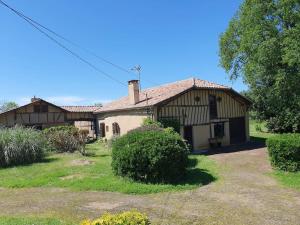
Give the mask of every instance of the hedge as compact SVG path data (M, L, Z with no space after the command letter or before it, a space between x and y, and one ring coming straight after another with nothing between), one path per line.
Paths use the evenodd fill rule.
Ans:
M267 141L267 145L270 158L271 162L271 165L275 168L285 171L295 172L300 170L300 134L283 134L279 135L276 135L272 137L270 137Z
M115 174L121 176L130 178L137 181L157 183L172 183L181 179L184 175L187 167L189 150L186 144L176 132L170 132L169 130L158 128L154 128L154 130L149 130L147 125L144 129L139 129L131 132L115 140L112 145L112 167Z

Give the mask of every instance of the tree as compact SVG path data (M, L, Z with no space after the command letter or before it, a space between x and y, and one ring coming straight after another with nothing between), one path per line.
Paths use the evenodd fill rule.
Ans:
M4 102L1 104L0 105L0 112L5 112L18 107L18 104L14 102L10 101L11 102Z
M245 0L236 14L231 20L227 29L220 37L220 63L229 75L232 80L242 77L244 81L249 87L249 93L254 103L253 107L257 112L258 118L267 120L268 128L273 131L278 132L300 132L300 90L299 86L300 82L300 4L299 0Z

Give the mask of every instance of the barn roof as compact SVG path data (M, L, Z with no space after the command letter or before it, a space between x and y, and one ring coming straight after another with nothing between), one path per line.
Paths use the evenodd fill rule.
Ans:
M99 113L103 112L124 110L135 109L147 107L157 105L175 96L180 94L193 88L204 89L213 89L226 90L233 93L234 95L238 95L248 104L252 103L250 101L236 92L230 87L214 83L208 81L195 78L190 78L188 79L179 81L151 88L146 89L140 92L140 101L135 104L131 104L128 96L123 97L118 100L112 102L105 105L101 108L95 111L95 113Z
M66 112L77 112L81 113L86 112L91 112L91 113L101 108L100 106L59 106L44 100L40 98L35 98L29 103L21 106L4 112L0 112L0 114L4 114L18 109L23 108L30 105L38 102L42 102L44 103L60 109Z
M93 112L101 108L100 106L62 106L60 107L70 112Z

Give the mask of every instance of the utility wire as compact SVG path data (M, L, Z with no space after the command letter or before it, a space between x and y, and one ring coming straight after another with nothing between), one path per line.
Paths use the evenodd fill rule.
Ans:
M19 12L8 5L1 0L0 1L1 4L9 9L17 15L23 19L32 26L36 29L43 34L52 41L72 55L86 64L98 72L104 75L108 78L124 86L128 86L126 84L115 78L109 74L101 70L97 67L67 47L61 43L56 39L51 36L47 33L41 29L34 23L33 24L32 20L20 13Z
M20 12L21 11L13 10L16 12L27 19L51 33L56 36L67 42L72 45L80 49L85 51L90 54L104 62L113 66L124 72L128 73L132 73L130 71L125 68L114 63L101 57L92 51L83 47L67 38L61 35L49 28L43 25L29 17Z
M15 13L27 20L29 20L33 23L41 27L54 35L59 38L76 47L86 52L104 62L113 66L121 71L125 72L129 74L133 74L131 71L106 59L98 55L94 52L88 49L83 47L67 38L51 29L45 26L33 19L25 15L21 12L9 6L1 0L0 1L0 3L7 7ZM146 81L155 85L157 85L158 84L147 79L145 79Z

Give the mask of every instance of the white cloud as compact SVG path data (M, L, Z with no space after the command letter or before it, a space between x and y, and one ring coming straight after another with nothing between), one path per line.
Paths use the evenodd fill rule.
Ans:
M77 96L51 96L47 97L43 97L41 98L51 103L61 106L65 106L88 105L93 105L96 103L100 103L105 104L111 102L111 100L109 99L90 99ZM31 97L24 97L20 98L16 101L19 105L23 105L27 104L31 101Z

